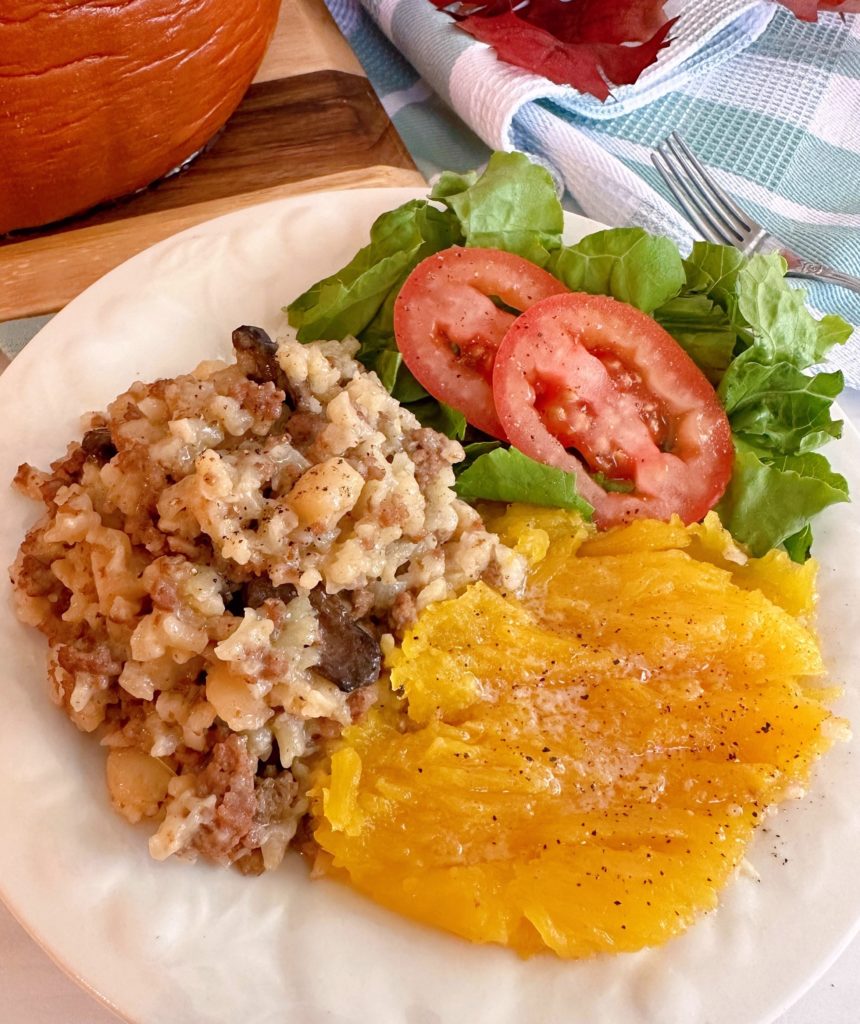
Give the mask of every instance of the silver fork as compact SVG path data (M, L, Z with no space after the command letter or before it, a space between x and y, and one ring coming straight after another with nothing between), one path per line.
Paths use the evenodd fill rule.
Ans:
M747 256L757 252L779 252L784 256L789 266L786 276L832 283L860 293L860 279L817 262L805 259L789 249L737 205L725 191L718 186L676 131L659 144L650 158L689 221L708 242L734 246Z

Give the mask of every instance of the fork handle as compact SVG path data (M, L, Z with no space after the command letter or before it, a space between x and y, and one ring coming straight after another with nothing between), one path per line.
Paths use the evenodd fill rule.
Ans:
M817 281L838 285L860 294L860 278L833 269L823 264L794 257L790 262L786 277Z

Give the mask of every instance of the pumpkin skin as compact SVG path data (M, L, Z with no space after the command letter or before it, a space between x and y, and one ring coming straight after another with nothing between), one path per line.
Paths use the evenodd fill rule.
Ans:
M237 106L261 62L277 21L279 0L6 0L0 25L0 232L47 224L144 187L181 164L211 139Z

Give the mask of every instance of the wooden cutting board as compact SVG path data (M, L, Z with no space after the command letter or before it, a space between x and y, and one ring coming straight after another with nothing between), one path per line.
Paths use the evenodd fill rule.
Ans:
M321 0L282 0L279 22L267 55L245 98L222 131L185 169L134 196L52 227L13 234L0 239L0 321L56 311L109 270L155 242L199 222L260 202L310 191L347 187L420 185L424 183L346 41L342 37Z

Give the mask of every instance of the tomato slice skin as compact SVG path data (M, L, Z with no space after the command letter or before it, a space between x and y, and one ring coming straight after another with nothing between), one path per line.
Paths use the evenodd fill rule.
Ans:
M427 257L410 274L401 289L394 306L394 327L397 344L407 368L431 395L463 413L470 424L495 437L506 439L493 401L492 372L498 347L516 317L495 305L489 296L496 296L506 305L520 311L549 296L566 292L566 287L550 274L521 257L499 250L456 246Z
M513 323L497 352L492 387L499 418L510 442L532 458L577 474L579 493L594 506L596 524L603 528L641 518L668 519L676 513L687 523L699 520L721 497L732 474L733 452L729 422L712 386L676 341L646 313L606 296L566 293L537 303ZM596 470L634 485L629 494L605 490L586 470Z

